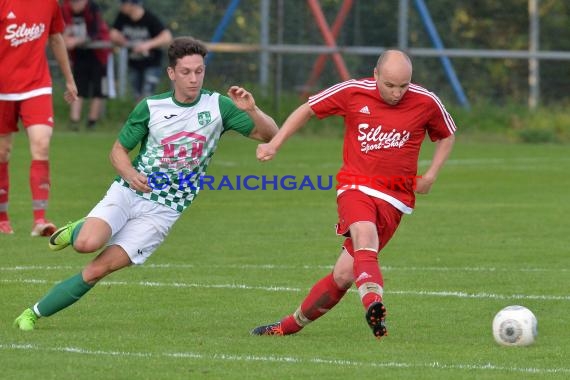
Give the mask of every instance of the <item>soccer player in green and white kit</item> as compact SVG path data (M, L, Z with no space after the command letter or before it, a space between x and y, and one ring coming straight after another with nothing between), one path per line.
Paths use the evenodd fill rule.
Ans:
M228 91L228 97L202 88L205 72L204 58L208 51L203 43L190 37L179 37L174 40L168 51L169 63L167 73L174 86L173 91L149 97L137 104L122 129L110 153L110 161L119 174L105 196L86 217L61 228L50 237L49 248L56 251L71 245L79 253L89 253L105 248L81 272L57 284L40 300L21 314L13 323L21 330L33 330L38 318L50 316L71 305L82 297L101 279L113 272L134 264L142 264L161 244L176 221L197 195L200 176L204 174L221 136L225 131L234 130L252 139L267 142L277 133L278 128L274 120L258 108L252 95L242 87L232 86ZM140 151L132 163L127 154L140 143ZM150 181L157 178L163 181Z

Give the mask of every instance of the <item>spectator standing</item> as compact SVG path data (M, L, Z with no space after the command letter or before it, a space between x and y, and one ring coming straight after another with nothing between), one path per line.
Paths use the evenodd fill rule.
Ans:
M128 64L129 70L129 75L134 96L137 102L146 97L154 94L162 75L162 49L172 43L172 35L159 18L143 6L141 0L121 0L120 11L112 26L110 34L111 39L116 45L129 48Z
M77 82L79 99L71 104L70 113L70 129L79 130L83 103L83 99L91 98L87 119L87 130L93 130L100 117L105 98L107 94L107 66L109 54L111 50L109 47L95 49L88 46L92 41L103 42L110 42L109 28L102 16L99 6L92 0L65 0L62 9L66 28L64 34L64 39L71 58L73 74Z

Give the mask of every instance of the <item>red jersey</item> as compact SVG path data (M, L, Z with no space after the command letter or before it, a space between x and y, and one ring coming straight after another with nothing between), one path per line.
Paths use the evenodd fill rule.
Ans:
M52 93L52 83L46 53L46 47L49 35L64 32L64 23L59 5L57 0L0 0L0 100L11 100L15 101Z
M414 186L417 173L417 165L421 145L427 133L433 142L453 135L456 127L452 118L436 95L420 86L411 83L408 90L396 105L390 105L382 99L374 78L351 80L340 83L309 97L308 103L319 119L334 115L343 116L345 128L343 152L343 164L337 176L339 193L349 188L355 188L369 195L384 199L404 213L411 213L415 204Z

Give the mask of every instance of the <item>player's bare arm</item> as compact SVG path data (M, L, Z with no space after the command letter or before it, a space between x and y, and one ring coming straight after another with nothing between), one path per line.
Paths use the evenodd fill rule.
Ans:
M450 136L436 142L436 146L431 164L427 171L419 178L417 179L415 192L421 194L428 194L436 180L439 172L447 160L452 150L455 140L455 135Z
M285 141L308 122L310 118L315 114L307 102L297 108L286 120L277 134L273 137L269 143L258 145L257 152L257 159L261 161L267 161L273 159L278 150Z
M238 86L231 86L228 91L227 94L238 108L248 113L255 125L254 129L250 133L249 137L256 140L266 142L270 141L278 132L278 128L273 118L272 118L256 106L255 100L252 94L243 88Z
M57 33L49 36L49 44L51 48L62 73L65 79L66 87L64 94L64 98L68 104L78 99L78 92L72 72L64 39L61 33Z
M152 190L148 185L148 181L146 176L136 171L131 162L129 155L129 150L126 148L117 140L112 147L110 154L110 160L117 173L135 190L146 193Z

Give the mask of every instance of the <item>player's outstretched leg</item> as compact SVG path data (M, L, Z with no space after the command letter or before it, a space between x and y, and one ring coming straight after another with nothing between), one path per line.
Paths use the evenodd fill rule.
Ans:
M283 318L278 322L272 324L259 326L251 331L251 335L287 335L294 334L310 323L316 320L333 308L342 298L346 294L347 289L341 288L335 283L332 272L318 281L312 288L300 306L294 313Z
M49 249L53 251L58 251L65 248L71 244L78 233L85 220L85 217L74 222L69 223L55 231L51 236L49 240Z
M375 337L379 339L382 337L387 335L387 329L385 323L386 309L382 302L373 302L369 307L366 314L365 318Z
M72 305L84 296L89 290L93 288L94 284L90 284L84 281L82 273L78 273L54 286L43 298L32 307L25 310L14 322L14 326L25 331L33 330L37 320L41 317L48 317Z

